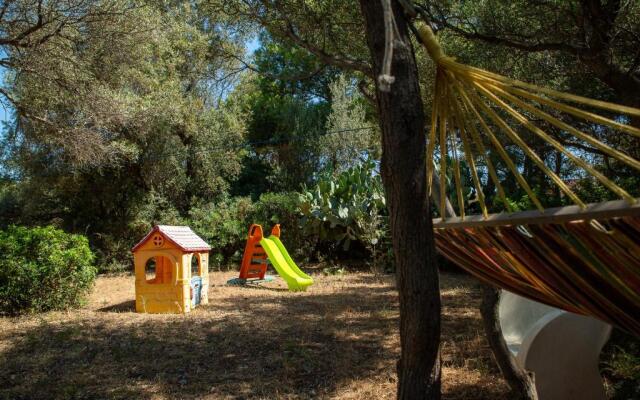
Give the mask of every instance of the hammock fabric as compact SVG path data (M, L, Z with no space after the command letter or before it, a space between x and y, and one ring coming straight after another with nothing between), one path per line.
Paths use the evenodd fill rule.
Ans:
M575 313L592 316L615 325L640 336L640 244L640 216L611 219L595 227L588 221L577 221L558 224L533 224L525 226L491 226L435 229L437 247L440 253L481 280L534 300Z

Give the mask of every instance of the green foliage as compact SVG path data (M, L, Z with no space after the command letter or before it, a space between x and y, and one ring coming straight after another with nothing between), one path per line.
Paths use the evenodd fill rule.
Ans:
M20 218L21 211L16 189L16 183L0 177L0 216L2 216L2 222L0 222L0 229L4 227L8 224Z
M607 385L608 398L616 400L637 399L640 395L640 339L618 329L614 329L609 341L603 350L600 363L601 371L605 379Z
M323 139L323 132L339 125L326 123L331 108L340 103L345 109L341 116L340 124L350 117L357 117L350 123L359 125L362 103L352 110L347 110L355 96L349 96L345 93L337 99L335 90L329 87L339 73L335 68L322 65L313 54L295 46L274 40L270 35L263 33L260 38L262 46L253 54L257 74L247 74L234 91L233 101L239 104L248 115L246 138L254 144L244 160L239 193L256 197L262 188L274 191L289 191L299 189L302 184L311 184L313 176L327 159L327 144ZM247 180L256 176L251 168L264 172L263 176L254 178L252 187ZM342 78L342 92L346 91L346 80ZM343 135L338 140L348 137Z
M524 211L532 208L532 202L528 195L525 194L518 199L514 199L508 196L505 196L508 203L506 206L503 201L499 196L495 196L493 204L494 209L506 210L510 210L514 212Z
M613 199L610 191L594 179L590 178L585 178L577 181L574 189L577 195L587 203L592 203L604 201Z
M630 75L637 73L639 66L634 61L632 54L636 54L637 44L636 36L640 30L637 18L640 12L640 2L601 2L594 4L573 0L547 2L490 0L473 2L458 0L436 0L424 4L430 9L434 23L446 22L466 32L472 32L469 39L450 31L444 34L446 50L463 62L498 72L507 72L510 77L561 88L598 98L609 97L614 93L592 78L597 77L615 90L620 90L610 80L597 75L608 72L604 62L594 69L594 61L584 59L577 50L590 51L592 55L601 54L611 54L607 62L613 64L616 70L628 71ZM591 29L616 40L604 40L601 46L594 48ZM506 43L517 44L520 48L508 47ZM478 40L478 37L489 37L487 41Z
M268 158L252 153L254 154L246 154L241 163L241 171L237 180L233 183L230 194L234 196L250 196L254 199L258 198L260 194L272 191L279 186L277 174L277 169L269 162Z
M239 264L245 247L249 226L254 223L261 224L268 235L272 226L277 223L281 224L282 237L288 248L294 253L299 253L307 246L306 239L302 236L298 221L297 205L298 193L271 193L263 195L253 203L250 198L243 197L226 198L216 203L208 203L191 209L187 218L181 222L188 225L204 239L212 247L210 259L210 265L215 268L221 268Z
M89 2L79 15L65 16L61 20L78 17L77 23L60 25L63 30L38 46L27 47L18 52L7 51L12 69L3 89L18 101L22 115L0 139L0 153L4 162L1 171L9 169L16 182L5 190L0 190L0 220L30 225L53 224L71 232L82 232L87 234L102 270L121 269L130 265L129 249L151 223L160 220L178 220L187 214L192 204L215 201L224 196L240 172L240 153L234 149L243 139L246 118L241 109L219 100L218 87L211 83L213 77L235 67L219 52L243 52L233 40L242 40L240 34L234 39L216 29L227 20L221 14L215 17L200 15L200 8L169 4L138 4L117 0L103 2ZM63 14L68 2L55 0L47 3L52 15ZM36 13L34 6L25 13ZM28 2L17 1L11 7Z
M573 189L577 195L587 203L594 203L604 201L617 199L618 196L603 186L600 182L595 179L590 177L586 177L575 182ZM616 183L629 192L632 196L636 197L640 196L640 176L637 174L627 177L623 176L619 176L613 179Z
M366 120L366 111L362 98L358 95L353 83L345 75L341 75L329 85L331 93L331 110L327 118L326 131L331 133L319 138L319 150L326 164L330 165L334 170L339 172L356 164L365 156L374 152L370 151L375 149L375 153L379 153L379 135L377 129L373 128L373 124Z
M245 106L250 117L247 122L247 129L246 136L249 141L255 143L252 156L271 165L274 176L271 180L275 191L297 190L303 183L310 183L310 178L318 169L320 162L320 153L318 149L318 138L322 132L328 112L328 106L326 102L308 102L300 98L287 93L273 93L273 90L264 91L259 89L266 78L255 78L251 84L251 93L245 100Z
M358 2L351 0L297 1L283 1L276 4L268 4L261 1L250 0L246 1L230 2L230 10L263 25L273 37L282 43L300 45L301 40L307 45L321 50L323 54L332 55L352 61L359 66L370 59L363 27L363 21ZM292 40L292 33L295 38L300 40Z
M306 233L316 237L321 241L327 241L342 245L343 250L348 251L353 241L358 241L366 247L376 245L384 233L381 214L385 208L385 200L380 177L376 170L375 162L368 161L337 174L326 172L320 176L316 185L310 189L305 188L300 198L300 211L303 216L302 223Z
M324 65L312 54L302 48L283 42L278 42L265 32L260 35L261 47L255 51L254 57L257 70L262 73L258 79L260 92L268 96L280 96L285 94L306 102L322 99L326 101L331 98L329 87L330 82L340 73L335 67Z
M266 193L261 195L259 199L254 205L254 209L250 217L252 223L257 223L262 225L265 230L265 234L269 234L273 225L277 224L281 225L282 238L288 249L294 254L303 256L309 246L309 240L304 234L300 225L300 218L298 210L299 198L299 193L295 192L286 192L284 193Z
M191 209L185 224L189 226L198 234L212 247L210 261L210 267L219 268L239 261L242 256L249 226L248 221L253 210L254 206L249 198L237 197L235 198L226 198L216 203L208 203Z
M637 354L633 354L620 346L616 346L611 359L607 364L611 372L613 372L621 377L625 379L631 379L640 380L640 359Z
M93 264L94 257L89 248L87 239L79 235L71 235L52 227L41 227L31 228L12 226L0 232L0 313L15 314L53 310L62 310L80 305L92 285L97 272Z
M11 224L59 226L66 231L87 234L101 271L125 270L131 267L130 247L155 224L190 224L213 245L212 266L238 262L249 224L260 223L268 230L273 223L281 223L285 242L291 251L306 254L311 243L328 255L349 249L354 256L391 259L380 179L370 161L380 159L377 128L355 131L364 126L376 126L372 103L358 89L373 93L369 53L357 2L331 0L320 2L284 1L274 5L259 1L146 2L117 0L71 4L63 0L50 0L35 8L29 0L9 1L0 21L5 76L0 97L18 116L0 137L0 174L11 178L0 181L0 227ZM446 51L460 61L536 84L607 100L622 101L625 84L612 87L587 64L599 58L637 74L636 46L638 4L612 5L620 8L607 43L601 49L615 57L579 57L567 50L531 52L462 37L446 26L445 21L465 30L526 44L569 43L584 51L591 49L583 27L556 23L568 14L595 19L580 2L468 2L443 0L425 4L444 28L438 33ZM523 129L517 132L587 203L610 199L612 194L588 178L567 159ZM509 155L545 206L564 205L567 199L499 130L493 129ZM640 188L637 172L584 147L573 147L566 132L549 131L575 152L638 197ZM530 209L533 204L488 141L486 146L514 210ZM640 155L638 141L586 122L577 127L637 159ZM429 116L434 64L416 45L425 109ZM490 213L504 208L487 173L485 161L474 151ZM462 196L471 214L480 212L467 161L461 160ZM255 37L256 23L264 28L259 34L260 46L251 59L244 52L248 36ZM458 200L450 167L446 178L448 197L456 208ZM349 71L325 64L331 58L343 60ZM301 203L295 191L305 187ZM44 23L37 24L39 10Z

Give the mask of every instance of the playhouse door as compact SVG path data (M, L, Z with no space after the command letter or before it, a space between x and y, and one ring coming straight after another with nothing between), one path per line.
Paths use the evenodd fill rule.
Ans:
M190 285L191 287L191 303L192 307L194 307L199 304L200 304L201 300L202 286L202 277L198 276L196 276L191 279Z

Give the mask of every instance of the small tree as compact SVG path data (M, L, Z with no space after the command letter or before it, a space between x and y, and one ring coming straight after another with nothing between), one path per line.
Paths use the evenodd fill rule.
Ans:
M329 133L321 138L320 143L321 152L325 159L336 172L341 172L353 166L361 160L366 152L375 147L377 133L373 127L367 128L370 124L366 121L366 113L363 101L348 78L342 73L338 78L329 85L331 96L331 110L326 123L326 129Z

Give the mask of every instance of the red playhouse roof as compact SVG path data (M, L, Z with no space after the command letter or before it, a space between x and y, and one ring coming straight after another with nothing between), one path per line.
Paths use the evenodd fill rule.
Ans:
M190 227L186 226L179 226L157 225L137 244L132 248L132 252L134 252L140 248L154 233L158 232L162 233L164 237L185 252L204 251L208 251L212 249L205 241L192 231Z

